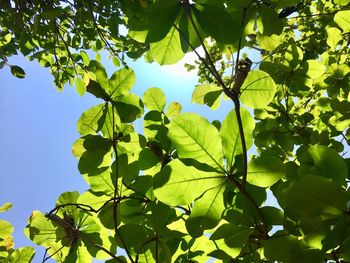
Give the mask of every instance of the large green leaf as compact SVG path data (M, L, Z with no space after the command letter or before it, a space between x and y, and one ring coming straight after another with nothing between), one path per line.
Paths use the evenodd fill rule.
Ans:
M164 92L159 88L154 87L147 90L144 94L142 98L143 102L145 105L150 111L155 110L161 112L163 112L164 108L166 104L166 98Z
M340 30L338 28L334 27L331 27L327 29L327 33L328 37L327 38L327 42L328 46L335 50L338 44L342 39L342 35Z
M66 234L66 233L62 227L55 226L53 221L48 219L45 215L38 211L34 211L29 219L29 223L24 231L26 236L36 244L47 248L48 254L58 261L64 261L69 252L69 246L65 246L69 244L69 239Z
M214 233L209 238L214 241L217 247L217 251L212 251L211 254L218 253L218 250L224 251L228 255L233 258L237 257L240 253L244 245L247 241L252 231L250 227L244 226L239 226L235 224L228 224L226 223L217 228Z
M32 262L33 259L35 254L35 249L32 247L27 246L22 248L17 249L9 256L8 261L10 263L28 263Z
M350 31L350 10L345 10L347 11L340 11L335 14L334 18L334 22L346 33Z
M0 220L0 236L1 238L5 238L7 236L11 235L14 230L14 227L8 222L4 220Z
M131 93L124 96L122 96L116 97L112 103L118 113L121 122L126 123L132 122L143 115L144 111L144 107L142 102L138 96L135 94ZM115 121L118 126L118 120L115 120Z
M312 175L303 175L302 179L291 183L282 193L283 206L285 209L285 213L290 217L294 219L317 216L321 215L325 217L335 217L346 213L347 208L347 198L345 190L333 181L323 177Z
M135 23L135 21L131 20L129 26L131 30L129 31L129 35L133 38L139 42L144 42L149 43L158 42L162 40L167 34L169 32L181 9L181 6L177 0L170 0L166 1L156 1L150 8L150 12L146 15L148 16L146 21L143 19Z
M196 87L192 94L192 103L196 102L197 103L202 105L205 104L209 106L209 107L213 109L217 109L219 107L221 98L220 96L222 93L222 89L216 85L212 84L202 84L197 86Z
M182 105L178 102L173 102L169 104L166 110L165 114L169 120L170 119L171 119L177 116L181 113L182 107Z
M279 35L282 32L283 28L283 24L281 19L279 19L278 14L271 8L269 8L263 5L260 5L259 10L259 16L257 20L257 23L260 34L261 33L264 35L270 36L273 34Z
M216 5L204 4L195 4L192 9L195 16L201 28L209 35L215 38L219 42L223 43L232 44L239 40L241 33L240 13L238 12L233 15L229 14L225 8Z
M224 183L225 177L221 174L214 172L207 172L196 169L192 166L188 166L182 163L179 159L175 159L165 166L159 173L155 175L153 184L155 196L161 201L169 205L185 205L190 203L200 196L206 191Z
M91 60L88 67L88 70L93 73L96 78L96 80L100 85L104 91L107 91L109 88L108 77L105 69L103 65L97 61L95 60Z
M251 184L261 187L269 187L275 183L286 174L285 169L281 160L275 157L271 156L261 156L250 161L248 165L247 181Z
M133 70L129 68L122 68L114 73L109 80L109 88L110 89L106 90L112 99L122 95L127 95L131 89L134 85L136 80L135 74Z
M310 249L302 240L294 236L291 235L287 235L283 232L279 231L271 238L262 242L264 249L264 254L267 259L274 261L279 261L288 263L301 262L305 263L314 262L322 262L324 257L323 253L319 250L314 249Z
M142 226L143 225L133 224L126 224L118 228L118 245L123 248L130 250L132 248L138 253L144 253L144 246L147 242L153 238L151 230ZM120 241L122 237L123 241Z
M155 43L151 43L150 45L150 49L151 55L154 60L161 65L166 65L173 64L179 61L183 58L185 54L182 50L181 46L180 35L179 31L174 27L172 27L166 36L160 41Z
M226 188L224 182L222 184L208 190L199 198L194 202L192 211L190 217L186 221L186 227L189 234L193 237L198 237L202 235L204 230L214 228L218 224L222 217L223 213L225 209L224 202L224 192Z
M236 114L233 109L225 118L222 124L220 131L220 136L222 140L222 143L227 164L230 170L235 162L234 157L242 153L242 145L239 130L237 118ZM241 107L240 110L243 129L245 137L245 141L247 150L251 147L253 143L253 139L252 135L255 125L255 123L248 110Z
M195 161L212 167L219 171L223 171L223 156L221 142L217 129L204 118L199 115L192 113L185 113L173 119L169 126L169 131L168 136L175 146L180 158L187 158L195 160Z
M330 178L342 185L345 183L345 179L348 174L348 169L346 164L343 158L334 150L327 147L323 145L314 145L307 147L298 157L301 164L298 170L298 173L301 177L305 174L311 174L328 178Z
M77 127L78 131L81 135L94 134L98 133L101 130L106 137L113 138L113 121L116 127L121 127L121 121L119 116L110 104L104 103L105 104L100 104L89 109L84 112L79 119L77 123Z
M73 154L79 159L78 167L79 171L83 176L86 181L94 191L99 192L113 193L114 188L110 174L110 167L112 159L112 142L98 135L87 135L77 140L73 145L72 150Z
M241 88L241 92L240 99L244 105L253 108L263 108L267 106L273 98L276 91L276 87L274 82L268 73L258 70L253 70L255 71L250 71Z

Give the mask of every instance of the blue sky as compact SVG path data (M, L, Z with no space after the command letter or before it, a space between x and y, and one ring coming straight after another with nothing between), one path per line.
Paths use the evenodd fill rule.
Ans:
M1 148L0 159L1 170L0 199L0 205L6 202L13 202L13 208L7 212L0 214L0 219L8 220L15 228L14 236L16 248L28 245L34 245L23 235L23 230L27 223L27 219L33 210L47 212L54 208L56 200L60 194L66 191L75 191L84 192L88 187L79 173L77 167L77 161L71 153L71 145L80 136L76 130L76 122L84 110L101 102L88 94L82 97L77 94L74 88L67 86L60 94L53 84L53 79L48 70L40 66L35 61L31 62L20 56L10 58L10 63L23 67L27 74L26 79L18 79L12 76L8 67L3 68L0 72L0 114L2 127L0 131L0 144ZM212 111L205 106L191 104L191 95L197 79L194 72L188 73L176 66L166 67L145 63L140 60L135 63L131 62L128 64L136 71L136 84L132 91L140 96L150 87L158 87L163 89L167 98L167 102L177 101L181 103L184 111L197 112L211 120L222 119L232 108L232 102L226 102L217 111ZM102 60L110 76L117 69L109 60ZM43 256L44 249L37 250L37 260ZM140 122L137 129L140 130Z

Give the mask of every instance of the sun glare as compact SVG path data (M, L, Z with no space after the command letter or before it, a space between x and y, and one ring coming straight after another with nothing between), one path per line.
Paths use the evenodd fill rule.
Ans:
M181 59L178 63L171 65L166 65L161 67L165 72L174 76L175 76L183 78L190 78L196 76L197 72L197 68L187 72L187 68L183 65L187 64L196 65L194 60L198 60L198 59L197 55L193 52L186 54L183 59ZM201 56L202 51L198 51Z

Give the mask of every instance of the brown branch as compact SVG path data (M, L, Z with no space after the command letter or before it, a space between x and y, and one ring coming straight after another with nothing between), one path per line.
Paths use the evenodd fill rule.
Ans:
M226 88L226 86L216 68L206 47L198 29L194 21L191 13L189 0L184 0L185 5L188 17L194 29L198 39L199 40L204 51L208 60L209 64L207 67L213 75L217 80L221 86Z

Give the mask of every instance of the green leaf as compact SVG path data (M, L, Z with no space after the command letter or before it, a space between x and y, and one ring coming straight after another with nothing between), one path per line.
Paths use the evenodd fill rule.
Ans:
M168 136L175 146L180 158L186 158L193 159L197 162L210 166L219 171L223 171L223 156L221 142L217 129L204 118L199 115L192 113L185 113L173 119L169 126L169 131Z
M163 168L159 173L155 175L153 184L155 196L161 201L169 205L185 205L190 203L200 196L206 191L219 185L222 185L225 177L221 174L214 172L209 172L201 171L191 166L187 166L178 159L175 159L165 166Z
M150 111L155 110L161 112L163 112L164 108L166 104L166 98L164 93L161 89L154 87L155 88L151 88L146 91L143 96L142 99L145 105Z
M86 91L86 87L82 79L78 77L76 79L76 89L79 95L82 96L84 95Z
M14 230L14 227L8 222L4 220L0 220L0 237L3 238L12 234Z
M348 4L350 1L350 0L334 0L334 3L338 5L344 6Z
M22 248L17 249L9 256L8 261L10 263L28 263L32 262L33 259L35 254L35 249L32 247L27 246Z
M73 154L79 158L78 168L83 177L93 190L97 192L113 193L114 189L112 179L110 175L111 155L111 151L112 145L111 141L100 136L86 135L75 142L73 146Z
M12 75L18 78L25 78L26 74L24 70L20 67L15 65L11 65L10 68Z
M53 221L48 219L45 215L38 211L34 211L30 217L28 221L29 223L24 231L26 236L36 244L47 248L48 254L58 261L64 261L69 252L70 248L68 245L69 241L67 234L63 227L59 227L58 224L54 225Z
M181 6L178 1L174 0L169 0L167 1L158 1L153 4L150 8L151 11L147 14L148 21L140 20L142 21L135 21L131 20L130 27L129 35L137 41L144 43L144 42L149 43L158 42L162 40L167 34L171 29L181 9Z
M176 28L172 27L166 36L160 41L155 43L151 43L150 46L150 52L152 57L157 63L161 65L165 65L174 64L179 61L184 57L185 53L182 51L180 38L180 34Z
M142 116L144 112L144 109L143 104L139 97L135 94L130 93L124 96L116 97L112 103L118 113L120 117L120 121L123 123L129 123L134 121L138 118Z
M309 249L307 245L300 239L300 240L296 237L291 235L287 235L283 232L278 231L269 239L262 242L264 249L264 254L266 258L272 261L292 262L301 262L305 263L312 262L321 262L325 259L323 253L319 250L313 249Z
M144 148L140 153L140 157L139 159L140 165L140 169L144 171L144 174L153 176L161 170L162 163L161 165L162 155L161 157L156 155L153 151L148 148Z
M138 253L143 253L144 244L149 240L152 239L152 234L150 230L149 229L137 224L126 224L118 228L118 241L120 247L126 249L130 250L132 248ZM122 239L119 237L122 237L123 241L124 242L120 241Z
M339 156L337 152L323 145L313 145L310 146L298 156L298 158L301 164L300 168L298 170L298 174L302 176L305 174L311 174L328 178L330 178L342 185L345 183L345 179L348 173L347 166L343 158Z
M257 21L258 28L260 33L264 35L270 36L274 34L278 35L282 33L283 28L283 24L281 19L279 19L278 14L271 8L267 7L264 5L260 5L258 10L259 14Z
M305 218L322 215L326 218L331 217L336 217L346 213L347 196L345 190L333 181L320 176L310 175L304 175L300 180L293 182L282 192L283 204L286 214L293 219Z
M1 207L0 205L0 213L3 212L5 212L12 208L12 203L6 202L8 203L4 203Z
M278 158L271 156L262 156L251 160L248 165L247 182L254 185L261 187L269 187L271 186L284 176L286 172L282 162Z
M222 89L216 85L214 84L202 84L196 86L192 94L192 103L197 103L202 105L205 104L209 106L213 110L218 108L220 104L220 96L222 93Z
M163 114L158 111L149 111L144 117L144 124L143 122L145 136L149 139L153 139L160 143L164 149L168 149L169 148L171 143L168 137L167 138L168 129L165 125L165 123L168 123L167 119ZM160 148L162 147L157 147Z
M306 65L307 73L306 73L309 78L314 79L318 78L318 77L322 76L325 71L325 68L323 63L316 60L307 60Z
M241 14L238 12L234 14L229 14L225 8L219 6L207 4L195 4L192 9L195 16L201 28L209 35L215 38L219 42L227 44L232 44L238 41L241 34L241 30L240 23ZM236 25L234 27L231 25Z
M222 124L220 131L220 136L222 140L222 143L227 164L228 168L231 169L235 161L234 157L242 153L242 145L239 130L238 123L236 115L235 110L232 110L225 118ZM247 150L252 146L253 142L253 131L255 127L255 123L248 110L241 107L240 110L243 129L244 133Z
M96 81L98 82L104 91L108 91L109 87L108 79L107 74L103 65L102 64L95 60L91 60L89 64L88 69L89 71L93 72L96 77Z
M258 34L257 36L257 40L259 44L264 50L271 51L275 50L281 43L282 41L281 37L276 35L277 34L272 34L271 36L261 35L263 34Z
M80 51L80 54L82 58L82 60L85 66L88 66L90 62L90 59L88 55L85 51Z
M226 223L217 228L215 232L209 238L214 241L218 249L224 251L228 255L233 258L237 257L240 253L244 245L247 241L252 231L249 227L245 226L240 226L233 224L228 224Z
M287 64L288 65L292 68L297 68L300 64L300 63L303 59L303 51L295 44L293 44L289 46L284 54Z
M121 121L119 116L110 104L104 103L105 104L100 104L89 109L82 114L77 123L77 130L81 135L94 134L98 133L101 130L106 137L113 138L113 121L116 127L121 127Z
M203 231L207 229L212 229L218 224L222 217L223 211L225 210L224 201L224 192L226 188L224 182L222 184L208 190L201 197L194 201L193 208L189 218L186 221L186 227L189 234L193 237L199 237L203 235Z
M342 32L349 32L350 30L350 10L345 10L347 11L339 11L335 14L334 18L334 22L344 31Z
M119 96L124 95L128 95L131 88L135 85L136 79L135 74L133 70L129 68L122 68L114 73L109 80L109 86L108 90L106 90L112 99L114 99Z
M182 105L178 102L171 102L168 106L166 110L165 115L166 115L168 119L172 119L180 114L182 109Z
M331 28L327 28L327 35L328 35L327 39L327 43L330 48L334 50L335 50L338 45L338 44L342 39L342 34L340 30L338 28L334 27L329 27Z
M284 219L284 213L279 209L275 207L269 206L263 206L265 207L261 207L260 209L264 217L266 223L270 225L283 225Z
M268 73L258 70L253 70L255 71L250 71L241 88L241 92L240 99L244 105L253 108L265 108L271 101L276 91L275 83Z

